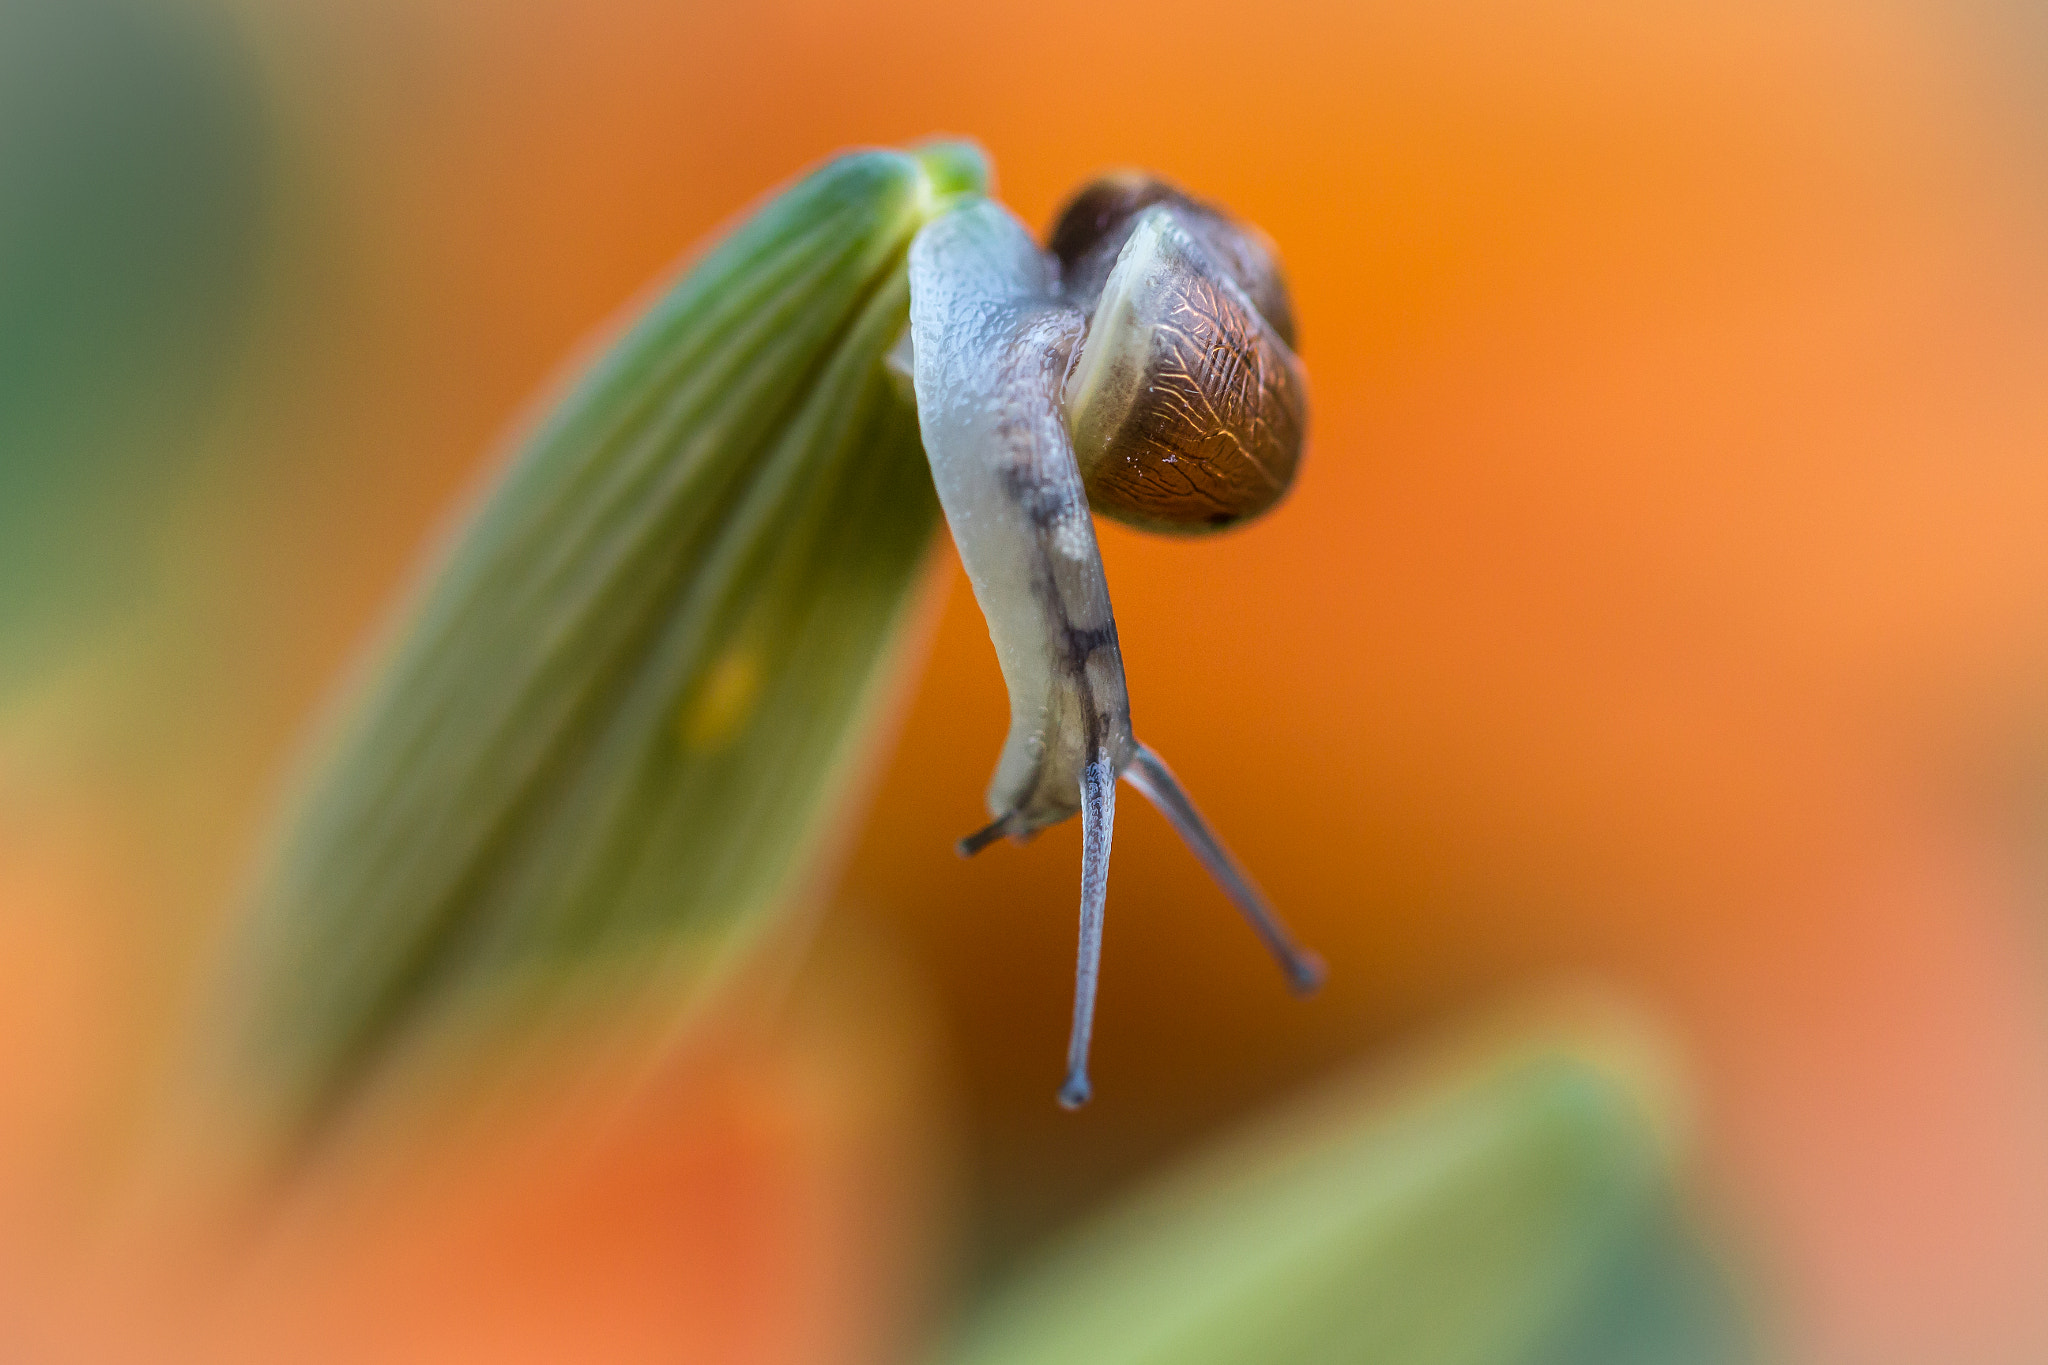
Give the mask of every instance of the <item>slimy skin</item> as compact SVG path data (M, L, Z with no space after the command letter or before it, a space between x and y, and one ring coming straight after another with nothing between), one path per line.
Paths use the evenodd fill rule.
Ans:
M995 647L1012 705L1011 726L987 798L1002 835L1027 836L1079 813L1081 773L1090 762L1103 761L1120 775L1136 751L1117 633L1088 504L1061 404L1061 393L1084 334L1084 313L1059 294L1055 266L1008 211L985 199L934 220L919 233L910 251L912 366L921 430L942 507Z
M1113 413L1096 440L1175 426L1178 442L1153 442L1154 448L1196 454L1207 441L1233 446L1269 419L1293 422L1283 474L1263 482L1241 514L1263 510L1284 491L1299 445L1300 405L1278 409L1299 391L1266 382L1229 347L1247 335L1293 357L1238 286L1179 224L1170 205L1149 204L1106 274L1080 279L1081 293L1062 291L1058 259L1041 252L1021 222L992 202L976 198L922 227L909 252L911 371L922 437L943 511L994 644L1011 702L1011 724L987 797L993 823L960 842L969 854L1004 836L1022 840L1077 813L1083 818L1083 863L1075 1003L1061 1103L1075 1108L1090 1097L1087 1063L1099 967L1117 778L1124 777L1167 816L1279 960L1296 992L1312 992L1321 981L1321 964L1297 946L1159 758L1134 738L1117 632L1070 424L1077 371L1083 397L1103 392ZM1193 296L1222 299L1231 325L1212 329L1216 360L1164 372L1201 332L1172 302ZM1146 300L1168 300L1165 317L1147 321ZM1147 396L1163 393L1177 411L1169 419ZM1196 488L1206 518L1214 522L1215 498Z

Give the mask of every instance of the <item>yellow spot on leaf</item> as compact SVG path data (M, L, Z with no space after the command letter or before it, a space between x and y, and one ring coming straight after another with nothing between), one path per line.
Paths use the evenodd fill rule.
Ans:
M678 732L685 749L693 753L712 753L731 742L751 717L759 696L764 674L759 651L751 644L743 643L731 646L712 663L701 678L679 715Z

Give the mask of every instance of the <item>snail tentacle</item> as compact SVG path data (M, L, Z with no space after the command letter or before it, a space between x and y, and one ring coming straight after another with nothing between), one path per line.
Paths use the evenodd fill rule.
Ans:
M1074 1004L1068 1051L1066 1078L1059 1096L1062 1105L1072 1110L1086 1103L1091 1093L1087 1067L1098 986L1110 855L1113 835L1116 774L1106 752L1085 766L1080 783L1083 831L1082 886Z
M1318 991L1327 972L1318 955L1299 945L1271 905L1207 823L1171 771L1154 751L1140 743L1122 776L1164 816L1242 914L1281 967L1294 993L1305 996Z
M1015 822L1008 812L997 819L956 841L956 850L962 858L970 858L997 841L1015 834Z

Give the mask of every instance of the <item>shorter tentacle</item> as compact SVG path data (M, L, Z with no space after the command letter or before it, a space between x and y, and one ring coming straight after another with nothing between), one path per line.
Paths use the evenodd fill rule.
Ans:
M1018 834L1018 823L1014 810L956 841L956 849L961 857L966 858L973 856L1000 839Z
M1300 996L1314 993L1323 982L1326 968L1318 956L1299 945L1264 897L1207 824L1170 770L1154 752L1140 742L1122 776L1163 814L1245 917L1287 976L1290 989Z
M1082 769L1080 788L1083 828L1082 883L1075 997L1066 1078L1058 1099L1065 1108L1077 1108L1089 1100L1088 1058L1099 975L1108 872L1113 833L1116 772L1107 754L1100 753Z

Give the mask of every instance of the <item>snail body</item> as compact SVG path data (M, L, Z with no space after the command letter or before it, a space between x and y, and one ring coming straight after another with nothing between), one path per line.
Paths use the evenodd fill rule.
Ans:
M1013 215L984 199L940 218L923 229L911 247L911 338L920 427L936 485L958 551L989 628L1012 703L1011 727L987 799L1002 833L1024 837L1079 812L1081 772L1099 758L1120 773L1134 752L1123 666L1087 499L1061 409L1060 392L1086 328L1082 312L1059 294L1055 269Z
M1244 913L1301 992L1319 984L1321 965L1297 947L1159 758L1134 738L1120 649L1090 507L1152 530L1210 531L1269 509L1292 481L1305 421L1305 385L1291 349L1292 323L1271 251L1216 212L1147 177L1112 177L1082 192L1053 234L1053 254L1043 253L1013 214L976 198L926 224L909 250L911 368L921 433L941 505L990 632L1011 701L1011 724L987 797L992 823L960 842L963 854L1082 815L1083 844L1080 950L1064 1103L1074 1107L1088 1098L1087 1060L1119 776L1159 807Z

